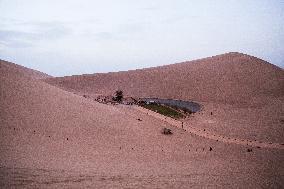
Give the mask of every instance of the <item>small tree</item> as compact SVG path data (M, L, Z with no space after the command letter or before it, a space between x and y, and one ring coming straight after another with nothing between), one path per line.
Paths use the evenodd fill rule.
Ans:
M123 97L123 91L121 90L117 90L115 93L115 99L114 97L115 101L120 102L122 101Z

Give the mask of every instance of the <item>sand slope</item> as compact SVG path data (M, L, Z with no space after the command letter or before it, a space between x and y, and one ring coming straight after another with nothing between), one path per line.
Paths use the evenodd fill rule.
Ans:
M284 168L282 164L284 156L283 151L278 149L252 148L253 152L246 152L250 147L233 144L229 144L188 133L161 120L128 106L112 106L101 104L48 84L35 78L41 78L41 74L30 77L34 71L1 61L0 73L0 188L85 188L89 187L106 188L206 188L226 187L233 188L241 187L258 188L280 188L283 184ZM207 109L191 118L198 126L204 126L200 119L210 111L210 105L205 105ZM162 135L160 130L164 127L172 128L174 134L170 136ZM278 87L272 88L273 93L278 94ZM139 117L142 121L137 120Z
M109 94L113 94L116 89L122 89L128 95L140 97L156 97L182 99L186 100L191 99L197 101L235 103L241 104L250 102L256 96L263 96L276 97L283 96L284 86L284 70L260 59L247 55L239 53L229 53L225 54L203 59L166 66L123 72L64 77L60 78L50 78L45 81L51 84L58 86L67 90L73 90L90 94L94 93Z
M203 106L203 111L188 119L187 123L200 129L205 129L213 133L248 140L254 140L268 142L284 143L283 137L284 133L283 123L284 117L284 70L258 58L240 53L227 53L225 54L193 61L152 68L122 72L64 77L60 78L49 78L45 80L46 82L59 87L65 90L75 92L79 94L87 94L91 96L95 94L113 94L116 89L122 89L126 95L130 95L138 97L153 97L170 98L196 101Z
M34 70L27 68L24 67L10 62L5 61L0 59L0 68L2 77L6 76L7 77L10 75L16 75L24 77L34 78L35 79L40 79L49 78L52 77L47 74L40 72L36 70Z

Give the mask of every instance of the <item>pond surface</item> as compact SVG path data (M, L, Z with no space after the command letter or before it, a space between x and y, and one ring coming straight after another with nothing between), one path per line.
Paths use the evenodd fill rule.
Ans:
M175 106L179 108L184 109L184 108L194 113L198 111L200 111L201 107L198 103L190 101L177 100L169 99L150 98L141 98L142 101L149 102L155 102L157 103L166 105L171 106Z

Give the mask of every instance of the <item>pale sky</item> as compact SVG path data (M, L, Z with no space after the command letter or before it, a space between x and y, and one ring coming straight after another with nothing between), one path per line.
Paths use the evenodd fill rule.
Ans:
M76 74L106 72L127 70L175 63L231 52L240 52L259 57L283 68L284 64L284 1L278 0L138 0L105 0L101 1L95 0L0 0L0 58L9 61L56 76L72 75Z

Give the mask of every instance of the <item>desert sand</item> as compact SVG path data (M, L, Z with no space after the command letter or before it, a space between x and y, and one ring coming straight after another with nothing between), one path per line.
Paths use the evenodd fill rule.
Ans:
M282 188L284 184L284 138L284 70L255 57L239 53L228 53L199 60L152 68L112 73L62 77L57 78L4 61L0 63L0 188L6 188ZM135 106L101 104L90 98L83 98L84 94L91 97L100 94L109 95L119 88L123 90L126 95L136 97L154 97L190 100L202 104L202 110L182 120L174 120ZM173 131L173 135L164 135L160 132L165 126ZM180 126L181 121L185 123L184 130Z

